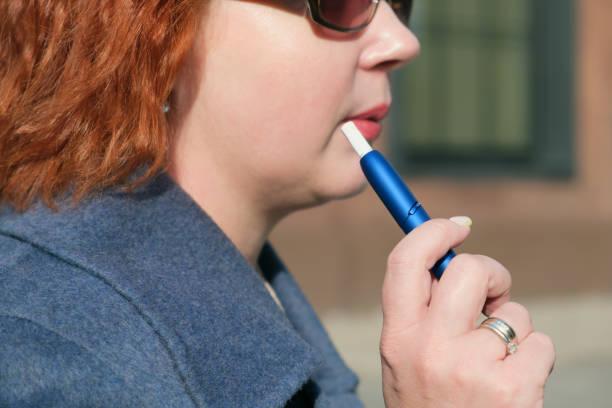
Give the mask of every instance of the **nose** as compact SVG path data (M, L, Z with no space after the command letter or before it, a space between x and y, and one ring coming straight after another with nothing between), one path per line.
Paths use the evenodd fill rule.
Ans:
M399 68L416 57L420 52L420 43L414 34L397 17L389 4L385 1L381 1L381 3L374 18L368 27L363 38L366 44L362 51L359 61L360 67L364 69L381 69L386 71L390 71Z

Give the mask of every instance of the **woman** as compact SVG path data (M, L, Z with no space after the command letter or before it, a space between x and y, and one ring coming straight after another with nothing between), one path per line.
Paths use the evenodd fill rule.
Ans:
M366 185L351 147L340 132L340 124L377 106L376 114L366 114L372 127L383 118L392 99L387 75L419 54L419 42L401 20L411 2L388 2L180 0L167 1L3 0L0 4L0 196L4 205L0 219L0 328L0 406L43 406L278 407L285 406L358 407L356 376L342 362L315 314L267 240L274 226L290 212L358 194ZM439 282L432 282L428 268L450 248L460 245L469 234L469 218L433 219L404 238L390 254L383 287L384 322L380 346L386 407L540 407L543 402L543 389L554 360L553 346L547 336L534 332L526 309L509 301L510 275L496 260L480 255L456 256ZM509 324L494 332L473 324L482 309ZM517 339L501 336L512 326Z

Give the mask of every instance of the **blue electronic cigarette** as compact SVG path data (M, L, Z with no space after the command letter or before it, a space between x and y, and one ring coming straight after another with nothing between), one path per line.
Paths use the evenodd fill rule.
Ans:
M431 218L414 196L398 174L380 152L373 150L354 123L346 122L341 129L361 158L360 163L363 171L370 184L402 230L407 234L415 228ZM440 279L447 266L455 255L454 251L450 250L447 254L438 261L431 270L436 278Z

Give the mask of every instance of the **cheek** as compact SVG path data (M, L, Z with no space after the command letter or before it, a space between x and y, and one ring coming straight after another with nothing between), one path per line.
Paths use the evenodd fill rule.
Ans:
M239 2L227 2L225 13L234 21L225 29L216 29L213 37L208 40L210 50L206 55L204 80L207 88L204 95L215 95L211 102L223 113L223 117L231 117L236 136L246 132L249 140L268 147L279 156L282 152L282 146L287 144L303 154L315 154L327 145L330 137L344 115L353 83L354 71L350 47L345 43L326 40L316 36L306 18L273 8L255 4Z
M289 150L285 151L284 147L290 147L304 155L317 155L329 145L331 137L343 116L343 102L347 97L348 88L340 77L333 78L321 65L313 65L307 61L303 63L286 55L267 55L263 56L277 69L271 69L267 66L252 66L249 73L244 73L238 81L241 85L236 91L239 95L226 95L237 102L231 104L241 110L240 119L247 128L253 125L258 129L252 129L251 138L261 145L265 145L273 152L280 154L291 154Z
M235 2L223 2L233 15L216 21L233 23L214 29L214 35L204 41L200 107L204 123L203 130L213 136L210 141L224 158L241 164L241 171L252 184L265 185L269 189L292 191L306 189L319 191L325 198L353 193L362 182L363 178L358 167L358 159L338 129L340 123L351 107L351 91L354 85L356 53L350 43L326 40L313 34L310 24L305 18L283 14L272 8L259 5L255 14L248 14L251 3ZM343 186L347 191L337 191L338 186Z

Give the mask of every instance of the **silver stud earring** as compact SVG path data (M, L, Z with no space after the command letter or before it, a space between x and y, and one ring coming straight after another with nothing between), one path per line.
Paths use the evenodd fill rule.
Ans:
M162 108L162 112L164 113L168 113L170 110L170 105L168 101L167 101L163 104Z

